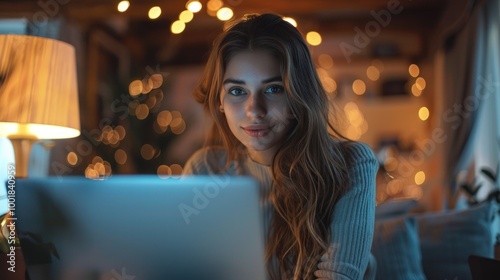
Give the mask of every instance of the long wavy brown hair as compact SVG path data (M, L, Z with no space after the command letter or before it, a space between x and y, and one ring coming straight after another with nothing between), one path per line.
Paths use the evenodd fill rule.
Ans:
M347 181L347 162L343 155L342 135L329 123L329 103L327 95L320 82L308 48L300 32L280 16L273 14L252 14L227 24L224 30L215 41L203 74L194 93L196 100L201 103L215 121L205 145L214 146L221 146L228 151L227 167L232 160L241 160L244 155L245 148L231 133L224 115L219 110L224 73L229 60L237 53L247 50L265 50L271 52L279 61L288 104L293 116L287 116L288 120L294 122L294 128L277 152L272 162L273 184L270 197L275 208L266 245L266 259L270 276L274 279L313 279L313 275L321 256L328 248L333 207L341 195L346 191Z

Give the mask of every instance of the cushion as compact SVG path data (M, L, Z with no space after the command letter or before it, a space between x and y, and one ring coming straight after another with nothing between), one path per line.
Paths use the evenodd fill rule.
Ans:
M488 202L466 209L416 215L422 258L422 264L425 274L428 279L458 279L463 280L472 279L468 263L468 257L471 255L476 255L493 258L493 237L491 225L498 205Z
M376 206L375 215L376 219L395 217L401 215L407 214L417 206L418 202L417 200L409 198L402 198L398 199L392 199L385 201L380 204Z
M381 220L377 220L375 223L374 237L371 250L377 262L376 275L376 279L392 279L419 280L426 279L422 268L417 225L414 217L408 217L400 216L395 218L388 218Z

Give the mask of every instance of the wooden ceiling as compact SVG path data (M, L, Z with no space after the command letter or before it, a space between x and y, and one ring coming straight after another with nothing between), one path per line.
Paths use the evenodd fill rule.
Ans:
M151 59L176 63L176 57L183 57L182 61L195 63L199 60L190 61L190 57L197 57L209 47L213 39L221 30L223 23L206 13L206 0L201 0L204 7L187 26L183 33L176 35L170 33L170 24L177 19L180 12L185 9L186 0L130 0L131 6L125 13L117 12L117 0L0 0L0 18L24 17L32 21L43 15L49 18L62 17L69 23L77 25L85 32L97 26L107 26L122 40L143 54ZM434 28L443 9L447 4L447 0L255 0L225 0L224 3L235 11L235 17L252 12L273 12L293 17L298 21L299 29L313 29L326 33L353 32L353 27L363 27L368 21L373 20L373 12L379 12L395 6L402 11L397 14L392 14L391 24L386 29L417 33L423 36ZM161 16L155 20L148 19L147 12L153 6L159 6L162 10Z

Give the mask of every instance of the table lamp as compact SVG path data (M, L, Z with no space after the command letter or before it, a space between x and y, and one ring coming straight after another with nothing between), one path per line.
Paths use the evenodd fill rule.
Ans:
M6 137L10 139L14 150L17 178L28 178L28 160L33 143L41 139L60 139L77 137L80 133L80 125L77 82L75 54L74 46L54 39L23 35L0 35L0 137Z

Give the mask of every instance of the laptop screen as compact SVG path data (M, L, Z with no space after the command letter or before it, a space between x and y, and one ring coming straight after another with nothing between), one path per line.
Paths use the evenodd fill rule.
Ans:
M19 179L16 183L16 200L17 228L30 279L230 279L265 279L263 226L257 184L252 179L245 177L211 176L194 176L163 179L152 175L117 175L104 180L92 180L81 177L43 178Z

